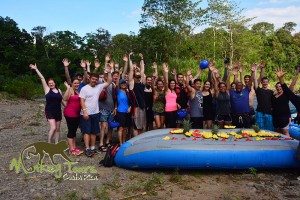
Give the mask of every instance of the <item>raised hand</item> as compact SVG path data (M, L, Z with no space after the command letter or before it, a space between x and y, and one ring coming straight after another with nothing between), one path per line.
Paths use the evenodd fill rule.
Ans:
M282 69L278 68L277 67L275 74L276 72L276 74L279 79L282 78L283 78L283 77L286 73L287 72L283 72Z
M109 53L107 53L105 57L105 62L108 63L109 62L111 58Z
M264 62L263 60L260 64L260 67L263 68L266 66L265 60Z
M172 75L175 76L176 76L177 72L176 74L176 69L174 67L171 72Z
M71 62L66 58L65 57L62 61L62 62L64 66L64 67L68 67Z
M252 72L256 71L258 66L257 62L256 64L255 62L253 65L252 63L251 70Z
M241 74L243 70L242 67L242 66L239 66L238 70Z
M80 65L84 70L86 68L86 64L84 60L81 60Z
M114 66L115 71L119 71L119 63L115 63Z
M187 70L187 75L188 77L192 74L191 70Z
M170 72L169 71L168 67L166 63L163 63L162 66L164 72L166 73ZM173 69L173 71L174 71L174 70ZM176 71L175 70L175 72L176 72Z
M107 63L105 66L105 72L111 72L111 68L112 68L111 64Z
M235 76L237 76L238 72L237 69L233 69L232 74Z
M37 65L35 64L30 64L29 67L34 70L38 69L37 68Z
M100 63L99 59L95 59L94 64L96 69L97 68L98 69L99 68L101 63Z
M138 55L140 59L143 59L143 55L144 54L140 53Z
M64 85L65 85L67 89L71 87L70 86L66 81L64 81Z
M124 62L128 62L128 58L127 54L124 54L123 56L123 60Z
M89 60L85 60L86 65L89 66L91 65L91 62Z
M157 63L155 62L153 62L152 67L153 69L157 69Z

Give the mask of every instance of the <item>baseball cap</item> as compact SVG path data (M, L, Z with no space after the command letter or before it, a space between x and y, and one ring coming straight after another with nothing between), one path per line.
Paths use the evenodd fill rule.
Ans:
M126 83L126 80L122 79L120 79L119 81L119 85L120 84Z

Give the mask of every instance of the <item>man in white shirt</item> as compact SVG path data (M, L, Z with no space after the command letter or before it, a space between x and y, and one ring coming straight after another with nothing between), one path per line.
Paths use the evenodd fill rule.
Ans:
M98 84L99 76L95 73L91 74L90 79L90 83L82 88L79 95L80 99L81 109L82 107L81 114L81 130L84 135L84 141L86 150L85 153L88 157L92 157L95 153L96 149L95 145L96 139L96 135L100 133L99 121L100 117L99 108L98 102L101 91L106 88L110 85L112 81L111 70L111 66L108 64L105 65L105 71L108 75L107 82Z

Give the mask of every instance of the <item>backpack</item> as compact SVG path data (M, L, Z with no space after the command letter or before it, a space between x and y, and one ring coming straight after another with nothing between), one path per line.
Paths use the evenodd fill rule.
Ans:
M114 164L114 158L116 154L119 149L119 144L114 144L116 145L110 145L112 146L108 147L105 155L103 160L101 160L99 164L104 166L105 167L112 167Z
M103 89L100 94L99 97L99 101L105 101L107 97L108 92L107 89L108 88L104 89Z

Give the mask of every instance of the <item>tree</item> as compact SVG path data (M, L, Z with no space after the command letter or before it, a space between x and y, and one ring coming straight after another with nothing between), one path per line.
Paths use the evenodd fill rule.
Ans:
M273 34L274 34L274 24L266 22L261 22L254 24L252 27L252 31L257 34L262 34L260 35L267 36Z
M287 24L286 22L282 28L285 30L286 30L291 33L291 32L295 31L295 26L296 28L297 24L293 22L287 22Z
M48 50L47 52L47 50L44 41L44 32L46 31L46 27L42 26L38 26L33 28L31 33L32 35L35 39L35 51L36 49L35 55L37 59L41 59L45 54L49 60Z
M239 28L245 25L250 21L252 20L252 19L244 17L242 14L243 9L240 9L235 1L229 0L208 0L208 8L209 24L215 28L215 29L219 29L220 28L226 30L228 34L224 39L229 45L229 49L224 52L224 58L228 54L230 54L231 62L232 62L234 57L235 41L233 40L234 36L234 34L239 34Z
M108 30L106 30L102 28L98 28L96 31L96 33L87 33L85 37L83 38L86 42L86 44L82 46L82 50L84 51L86 56L92 56L95 58L100 58L105 56L106 52L107 52L111 49L112 45L111 39L111 35Z
M145 0L142 9L143 13L141 15L141 19L140 24L145 27L154 26L162 26L172 31L178 32L185 35L189 34L197 27L203 22L203 18L205 11L199 6L202 0L195 1L187 0Z
M23 65L33 60L33 50L32 46L33 42L33 38L25 30L21 30L17 27L17 23L9 17L4 18L0 16L0 33L1 37L0 42L0 58L1 62L0 67L2 78L8 78L13 77L18 74L23 74L29 71Z

